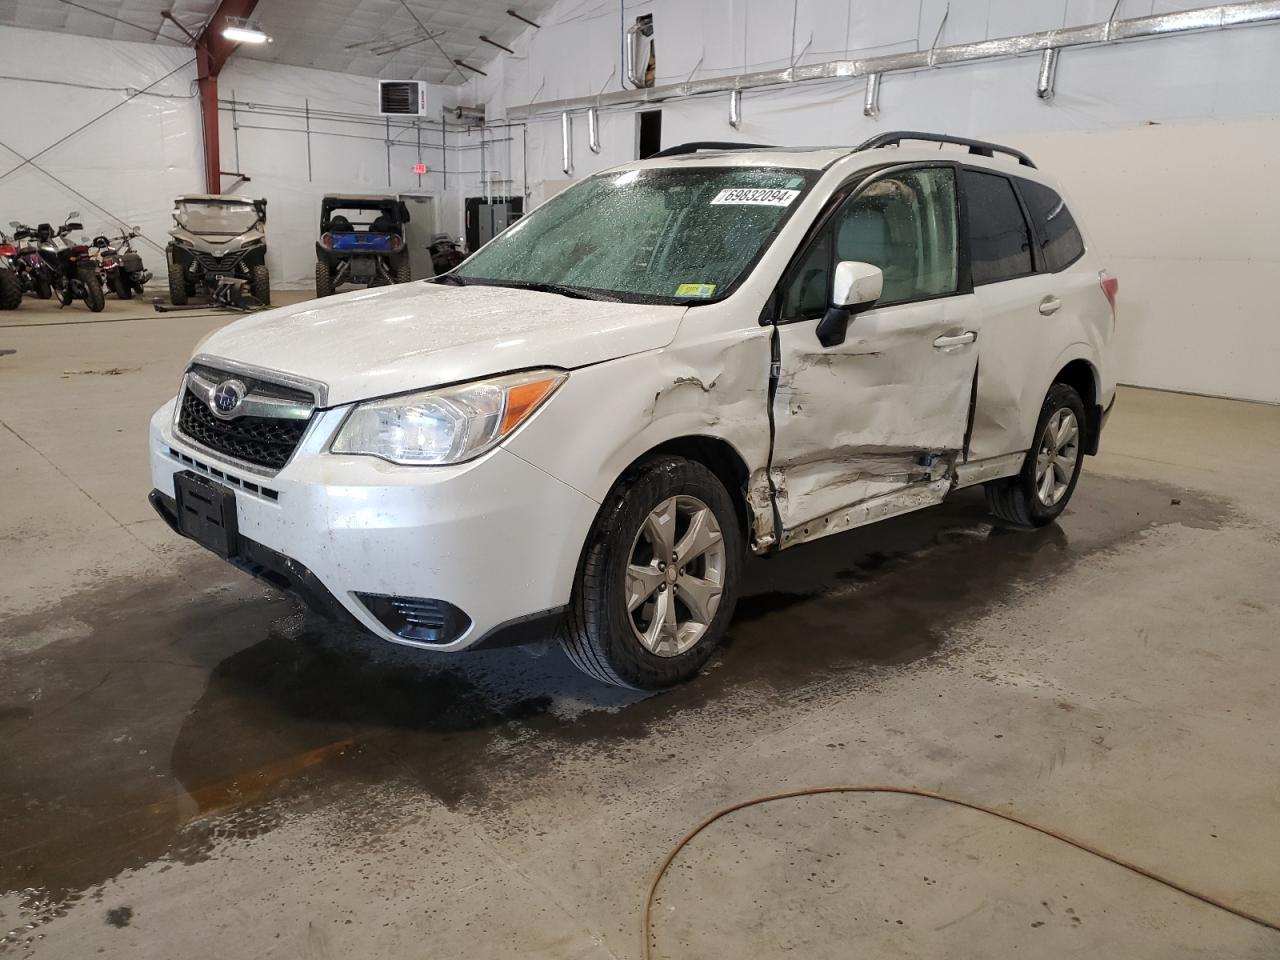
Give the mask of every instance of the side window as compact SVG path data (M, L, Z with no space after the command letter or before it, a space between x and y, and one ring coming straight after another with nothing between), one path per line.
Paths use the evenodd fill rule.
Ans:
M1033 273L1033 266L1030 233L1011 183L1003 176L965 169L963 173L968 211L971 268L973 286L1009 279Z
M795 319L821 314L829 304L833 265L843 260L862 261L880 267L885 277L880 305L945 295L957 290L957 223L954 172L950 167L911 170L876 181L844 204L801 258L788 280L782 318Z
M1048 187L1032 181L1019 179L1019 188L1035 225L1047 269L1052 272L1062 270L1080 257L1084 251L1083 240L1071 214L1059 194Z

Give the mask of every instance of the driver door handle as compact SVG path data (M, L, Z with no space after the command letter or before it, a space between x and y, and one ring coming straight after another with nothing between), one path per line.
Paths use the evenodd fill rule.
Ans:
M1062 301L1054 296L1050 295L1043 298L1039 305L1039 312L1045 316L1049 316L1055 313L1062 305Z
M945 349L970 344L976 340L977 335L975 331L966 331L964 333L952 336L940 336L934 340L933 345L936 349Z

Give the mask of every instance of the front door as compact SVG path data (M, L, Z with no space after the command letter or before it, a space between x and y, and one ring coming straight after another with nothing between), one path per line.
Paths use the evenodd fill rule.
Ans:
M872 176L834 212L793 265L783 283L779 323L780 373L773 407L775 438L770 470L784 547L941 499L964 446L976 368L977 308L960 263L959 219L954 165L899 167ZM830 303L834 264L851 260L872 263L884 272L883 293L873 307L852 317L844 343L824 348L817 339L816 325Z

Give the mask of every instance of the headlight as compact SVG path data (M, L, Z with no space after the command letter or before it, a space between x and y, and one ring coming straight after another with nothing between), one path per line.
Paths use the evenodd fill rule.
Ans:
M475 458L497 445L544 403L568 376L562 371L543 369L360 404L348 416L331 448L332 453L374 456L403 465L451 465Z

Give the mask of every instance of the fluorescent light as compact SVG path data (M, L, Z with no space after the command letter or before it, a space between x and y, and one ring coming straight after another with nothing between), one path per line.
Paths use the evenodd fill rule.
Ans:
M269 43L272 39L266 33L246 21L228 17L228 22L222 32L224 38L237 42L255 44Z

